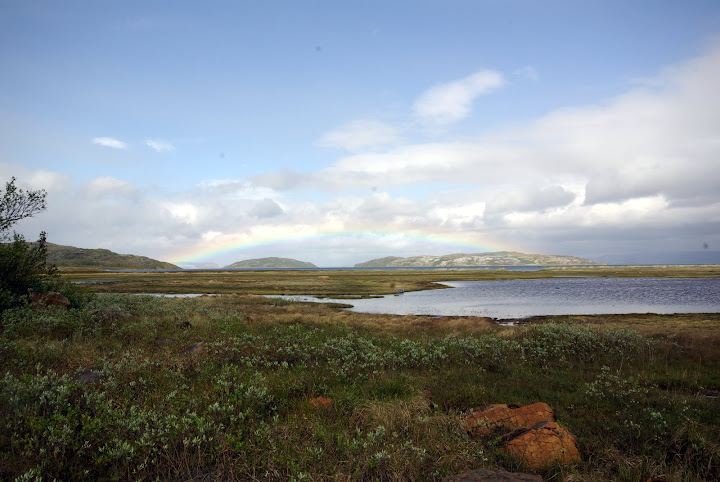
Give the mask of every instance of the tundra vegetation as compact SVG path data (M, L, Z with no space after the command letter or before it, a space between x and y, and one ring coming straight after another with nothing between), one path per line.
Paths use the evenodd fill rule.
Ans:
M95 281L74 294L70 309L33 309L24 305L5 309L0 316L0 479L119 480L435 480L481 466L531 471L498 452L499 437L470 438L460 421L465 410L491 403L526 404L542 400L555 409L558 421L576 435L582 462L555 466L539 472L546 480L646 480L652 476L678 482L720 479L720 350L720 314L575 316L537 318L524 325L503 328L484 318L373 315L343 311L339 305L299 303L255 295L276 293L373 294L392 292L398 283L406 290L428 287L433 280L529 275L525 273L461 271L441 272L291 272L139 273L64 272L65 279ZM219 297L165 298L119 292L225 292ZM693 268L698 276L718 276L717 267ZM309 403L318 395L333 400L326 406ZM618 275L612 268L594 268L596 275ZM670 268L665 275L689 275L681 268ZM649 268L640 275L661 275L661 269Z

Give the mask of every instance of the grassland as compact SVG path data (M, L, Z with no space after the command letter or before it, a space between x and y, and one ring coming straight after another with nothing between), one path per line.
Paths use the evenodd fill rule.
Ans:
M94 283L85 285L85 289L94 292L157 293L266 294L353 295L375 295L392 293L400 286L406 291L441 288L435 283L443 281L546 278L560 276L621 277L720 277L720 266L678 266L616 267L598 266L587 268L561 267L535 271L521 271L477 269L417 270L307 270L207 271L112 272L104 271L62 270L63 278L72 282Z
M438 280L539 276L535 273L475 271L293 272L144 273L64 272L66 279L117 282L85 285L70 295L74 305L69 311L14 309L0 315L0 479L122 480L436 480L471 468L488 467L528 470L496 452L498 439L473 440L458 421L467 409L489 403L546 402L556 410L558 420L576 434L583 459L579 464L552 467L540 473L546 480L588 481L660 478L670 481L719 480L720 472L720 384L720 314L571 316L537 318L523 326L502 327L485 318L461 317L385 316L347 312L333 306L292 302L256 296L263 293L372 294L423 288ZM176 299L89 292L163 292L226 293L221 297ZM718 276L718 267L665 269L665 276ZM661 268L640 268L620 275L660 276ZM334 400L329 408L313 407L308 400L320 395ZM587 275L588 271L554 270L540 276ZM591 268L592 276L618 276L612 268Z

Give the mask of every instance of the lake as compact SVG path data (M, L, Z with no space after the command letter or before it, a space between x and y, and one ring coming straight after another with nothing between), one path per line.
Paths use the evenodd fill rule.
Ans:
M446 316L479 316L500 319L522 318L539 315L656 313L660 314L720 312L720 279L714 278L545 278L538 279L442 282L453 289L444 289L409 292L399 295L388 295L381 298L343 300L319 299L308 296L284 296L282 298L305 301L338 302L354 305L350 311L402 315L408 314Z

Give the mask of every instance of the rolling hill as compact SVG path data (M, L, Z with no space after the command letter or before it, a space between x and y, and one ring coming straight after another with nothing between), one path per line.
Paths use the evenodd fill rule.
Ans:
M236 262L224 267L226 269L246 269L250 268L263 269L286 268L316 268L317 266L311 263L288 258L272 257L268 257L264 258L244 260Z
M563 265L603 265L603 263L571 256L530 254L503 251L496 252L469 254L462 253L438 256L417 256L405 258L399 257L389 257L379 258L356 264L355 267L449 267L472 266L531 266L546 265L550 266Z
M106 249L87 249L47 243L47 259L49 263L54 264L60 268L83 268L106 269L180 269L178 266L146 257L129 254L119 254Z

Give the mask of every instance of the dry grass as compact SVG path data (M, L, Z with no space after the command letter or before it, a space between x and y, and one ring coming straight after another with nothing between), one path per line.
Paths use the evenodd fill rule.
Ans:
M525 279L565 276L612 277L720 277L720 266L687 266L607 267L599 266L587 268L556 267L538 271L518 271L474 269L420 270L339 270L325 271L283 270L277 271L149 272L61 271L62 277L69 281L97 281L112 284L87 284L84 288L96 292L161 293L270 294L351 295L372 295L393 293L398 285L406 291L440 288L437 282L464 280Z

